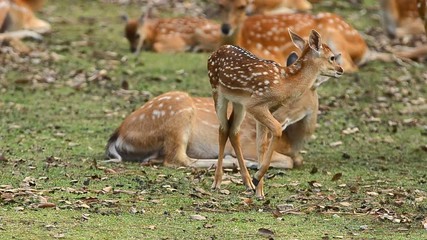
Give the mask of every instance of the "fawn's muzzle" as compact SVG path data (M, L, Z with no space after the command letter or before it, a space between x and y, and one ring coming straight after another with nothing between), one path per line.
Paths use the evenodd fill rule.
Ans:
M336 74L335 72L336 77L339 77L343 75L344 71L342 67L337 67L336 70Z

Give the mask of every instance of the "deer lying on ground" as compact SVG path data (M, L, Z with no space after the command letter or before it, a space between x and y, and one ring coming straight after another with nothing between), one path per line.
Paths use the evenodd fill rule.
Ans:
M381 0L381 6L384 26L387 33L390 37L395 37L400 38L413 35L425 33L424 23L423 23L421 14L423 7L425 13L425 8L426 0Z
M427 30L427 23L426 8L427 0L382 0L381 5L384 27L389 37L402 39L425 33L427 37L426 28ZM419 46L406 48L395 52L396 56L408 59L421 59L427 57L427 44L425 43Z
M300 120L305 115L296 110L294 104L301 100L305 93L311 90L318 76L339 77L343 74L343 69L337 62L339 55L335 55L327 45L322 43L320 35L316 30L312 30L307 44L301 37L289 30L292 42L302 52L300 57L295 63L288 67L283 67L274 61L261 59L242 48L230 45L224 45L212 54L208 61L208 71L216 112L220 123L219 132L219 143L218 160L212 189L218 189L221 184L223 172L222 165L226 143L229 138L236 154L244 184L247 189L256 189L256 195L259 199L264 197L263 186L263 177L271 164L273 152L277 147L282 136L282 131L292 124ZM257 155L260 167L253 177L252 181L245 165L242 152L240 138L240 127L247 111L256 119L256 132ZM287 108L285 114L279 119L274 118L274 113L277 109L283 107ZM227 110L229 101L233 107L231 117L227 118ZM266 140L269 132L270 139Z
M216 164L218 155L218 128L219 124L216 116L212 98L191 97L185 92L169 92L156 97L128 116L111 137L106 148L106 153L111 162L126 160L136 160L148 163L162 163L167 166L189 166L199 168L207 168ZM294 104L294 110L300 112L301 120L288 126L284 131L278 145L273 154L271 166L277 168L284 168L289 169L303 165L303 158L299 152L312 135L316 127L318 104L318 98L316 88L306 91L300 101ZM242 143L246 147L243 152L247 165L252 168L256 168L260 165L257 161L255 139L256 141L255 123L254 119L248 116L242 124L243 132L241 138ZM234 167L237 163L231 145L227 144L224 153L231 158L225 158L224 167ZM288 110L284 107L280 107L274 114L275 118L280 119ZM297 55L290 55L289 64L293 63Z
M265 14L269 15L270 14L293 13L299 11L308 11L312 9L312 6L310 2L306 0L249 0L249 4L246 8L246 12L248 15L259 14Z
M28 37L40 40L42 38L40 34L46 33L51 30L50 24L36 17L34 12L40 9L44 2L44 0L0 0L0 40L19 39Z
M293 51L298 51L292 43L286 29L291 29L301 36L305 38L309 36L311 29L315 29L322 35L324 40L333 50L342 54L343 67L346 72L354 72L358 70L358 66L366 61L370 54L366 43L358 31L345 22L342 18L334 14L328 13L320 13L316 15L299 13L295 14L257 15L246 17L245 10L248 4L248 0L218 0L222 16L222 23L221 30L224 36L224 44L234 44L246 49L261 58L273 60L283 65L288 55Z
M126 16L124 19L126 22L125 31L125 35L129 42L131 52L139 53L141 49L151 50L158 52L206 51L210 52L219 47L221 40L220 28L218 24L210 20L204 18L194 17L168 18L152 18L150 12L148 11L138 19L133 19L129 20Z

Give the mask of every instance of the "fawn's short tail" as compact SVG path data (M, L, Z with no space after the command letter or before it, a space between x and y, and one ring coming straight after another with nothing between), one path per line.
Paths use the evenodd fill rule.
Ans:
M106 146L106 156L111 159L116 159L121 161L122 159L116 147L116 142L119 136L119 133L118 128L110 137Z

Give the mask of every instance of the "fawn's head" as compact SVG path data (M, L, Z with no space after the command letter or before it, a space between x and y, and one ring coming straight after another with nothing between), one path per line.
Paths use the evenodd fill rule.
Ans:
M126 22L125 29L125 36L127 39L130 45L130 51L133 53L138 53L141 49L142 48L149 32L146 26L146 22L150 19L152 14L151 11L151 6L149 6L145 12L137 19L129 19L127 15L122 16L122 19Z
M139 24L139 20L137 19L128 19L128 17L127 16L123 16L122 19L126 21L125 30L125 36L127 39L129 43L131 52L136 52L140 37L140 36L138 32Z
M320 71L320 75L324 76L335 77L340 77L344 72L342 68L339 63L341 54L334 54L327 44L321 43L321 36L316 30L312 30L310 34L308 42L289 29L291 39L295 46L301 50L301 61L311 61L314 63L308 63L314 66L318 66Z
M217 0L219 8L221 19L222 24L221 29L222 34L228 36L232 35L237 27L243 22L246 17L246 8L250 0Z

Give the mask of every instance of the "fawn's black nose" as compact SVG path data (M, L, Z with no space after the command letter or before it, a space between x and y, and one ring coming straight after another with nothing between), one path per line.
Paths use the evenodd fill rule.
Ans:
M221 25L221 31L224 35L228 35L230 32L231 28L230 24L226 23L225 23Z
M343 75L344 71L342 67L338 67L340 68L336 69L336 75L339 76Z

